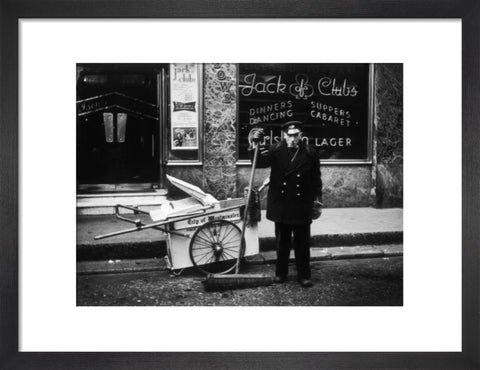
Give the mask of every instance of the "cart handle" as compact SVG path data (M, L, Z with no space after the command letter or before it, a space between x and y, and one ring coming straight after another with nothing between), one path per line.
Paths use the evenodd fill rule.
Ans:
M115 236L143 230L153 228L160 230L164 232L182 236L186 236L187 235L166 229L160 227L170 223L186 220L193 218L191 214L187 216L181 216L154 223L147 225L143 224L138 220L131 220L126 218L127 222L134 223L137 225L135 228L126 229L106 234L95 236L93 240L97 240ZM228 211L242 207L237 205L235 206L228 207L210 212L207 214L213 214L220 213ZM205 211L214 206L210 206L203 209L205 215ZM129 208L130 207L122 206L121 207ZM119 217L120 219L124 219L123 217ZM149 214L143 211L141 212ZM131 207L131 209L135 207ZM198 215L194 215L195 217Z
M157 225L146 225L141 223L140 225L135 228L121 230L119 231L106 234L100 235L94 237L94 240L97 240L111 237L129 233L137 231L139 231L151 228L161 231L165 233L168 233L184 237L189 237L189 235L180 233L175 231L164 229Z
M143 225L143 224L140 219L133 220L122 216L120 214L119 209L122 208L134 211L135 213L139 213L148 214L148 212L141 210L136 207L130 206L126 206L118 204L116 205L115 206L115 216L119 219L130 223L134 223L137 227Z

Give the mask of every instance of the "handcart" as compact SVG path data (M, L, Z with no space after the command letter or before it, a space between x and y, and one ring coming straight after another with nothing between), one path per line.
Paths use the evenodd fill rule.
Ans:
M95 239L102 239L128 233L151 229L159 230L167 234L167 267L177 274L186 268L195 267L204 274L224 274L232 271L243 257L253 256L259 253L258 222L250 217L243 217L245 206L245 198L237 198L219 201L197 187L171 176L167 176L170 182L188 193L192 197L181 200L166 202L157 209L149 212L135 207L120 205L115 205L115 214L118 219L136 225L134 227L103 235L96 236ZM132 219L121 214L125 212L148 215L153 222L148 224L138 219ZM244 237L241 241L241 230L245 219L247 223Z

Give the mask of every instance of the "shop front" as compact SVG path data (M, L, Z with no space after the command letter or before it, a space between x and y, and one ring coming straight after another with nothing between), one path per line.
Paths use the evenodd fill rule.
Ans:
M376 204L377 139L383 123L376 120L376 110L388 92L389 84L383 84L380 90L375 77L378 73L374 64L226 64L173 63L169 64L77 64L77 208L80 213L110 213L116 203L153 207L179 195L164 177L169 174L198 186L220 199L234 198L242 194L250 172L248 133L252 127L263 127L266 133L264 144L268 145L282 139L280 125L289 120L301 120L304 124L304 140L315 147L320 154L326 206L370 206ZM398 136L402 137L401 117L391 117ZM256 177L259 184L268 176L268 169L260 170ZM395 143L397 153L402 154L401 140ZM394 77L402 79L401 67Z
M76 104L77 138L77 208L81 214L94 214L111 213L115 204L119 203L149 207L153 207L166 200L168 193L165 187L166 166L178 164L185 165L201 165L201 142L202 128L200 124L201 110L201 64L77 64L77 100Z

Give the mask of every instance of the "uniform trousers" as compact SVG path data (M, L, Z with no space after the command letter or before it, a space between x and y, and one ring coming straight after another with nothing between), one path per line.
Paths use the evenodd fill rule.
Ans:
M310 224L287 224L275 222L276 248L277 246L276 276L287 278L288 272L288 265L290 252L292 244L292 235L295 254L295 261L298 279L311 279L310 262Z

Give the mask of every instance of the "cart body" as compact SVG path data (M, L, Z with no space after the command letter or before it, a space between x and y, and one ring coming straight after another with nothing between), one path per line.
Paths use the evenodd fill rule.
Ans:
M187 236L170 233L167 236L167 252L168 262L171 269L181 269L194 266L193 262L190 257L190 244L192 236L198 228L210 221L215 220L226 220L235 224L241 229L243 225L242 212L242 208L245 202L244 198L236 198L230 200L220 201L214 205L212 212L208 212L182 221L172 222L169 226L169 230L176 231ZM258 226L256 222L255 224L246 226L244 238L245 240L245 246L244 257L259 254L259 249ZM223 212L217 212L226 208L230 209ZM230 208L238 204L237 208L232 209Z

